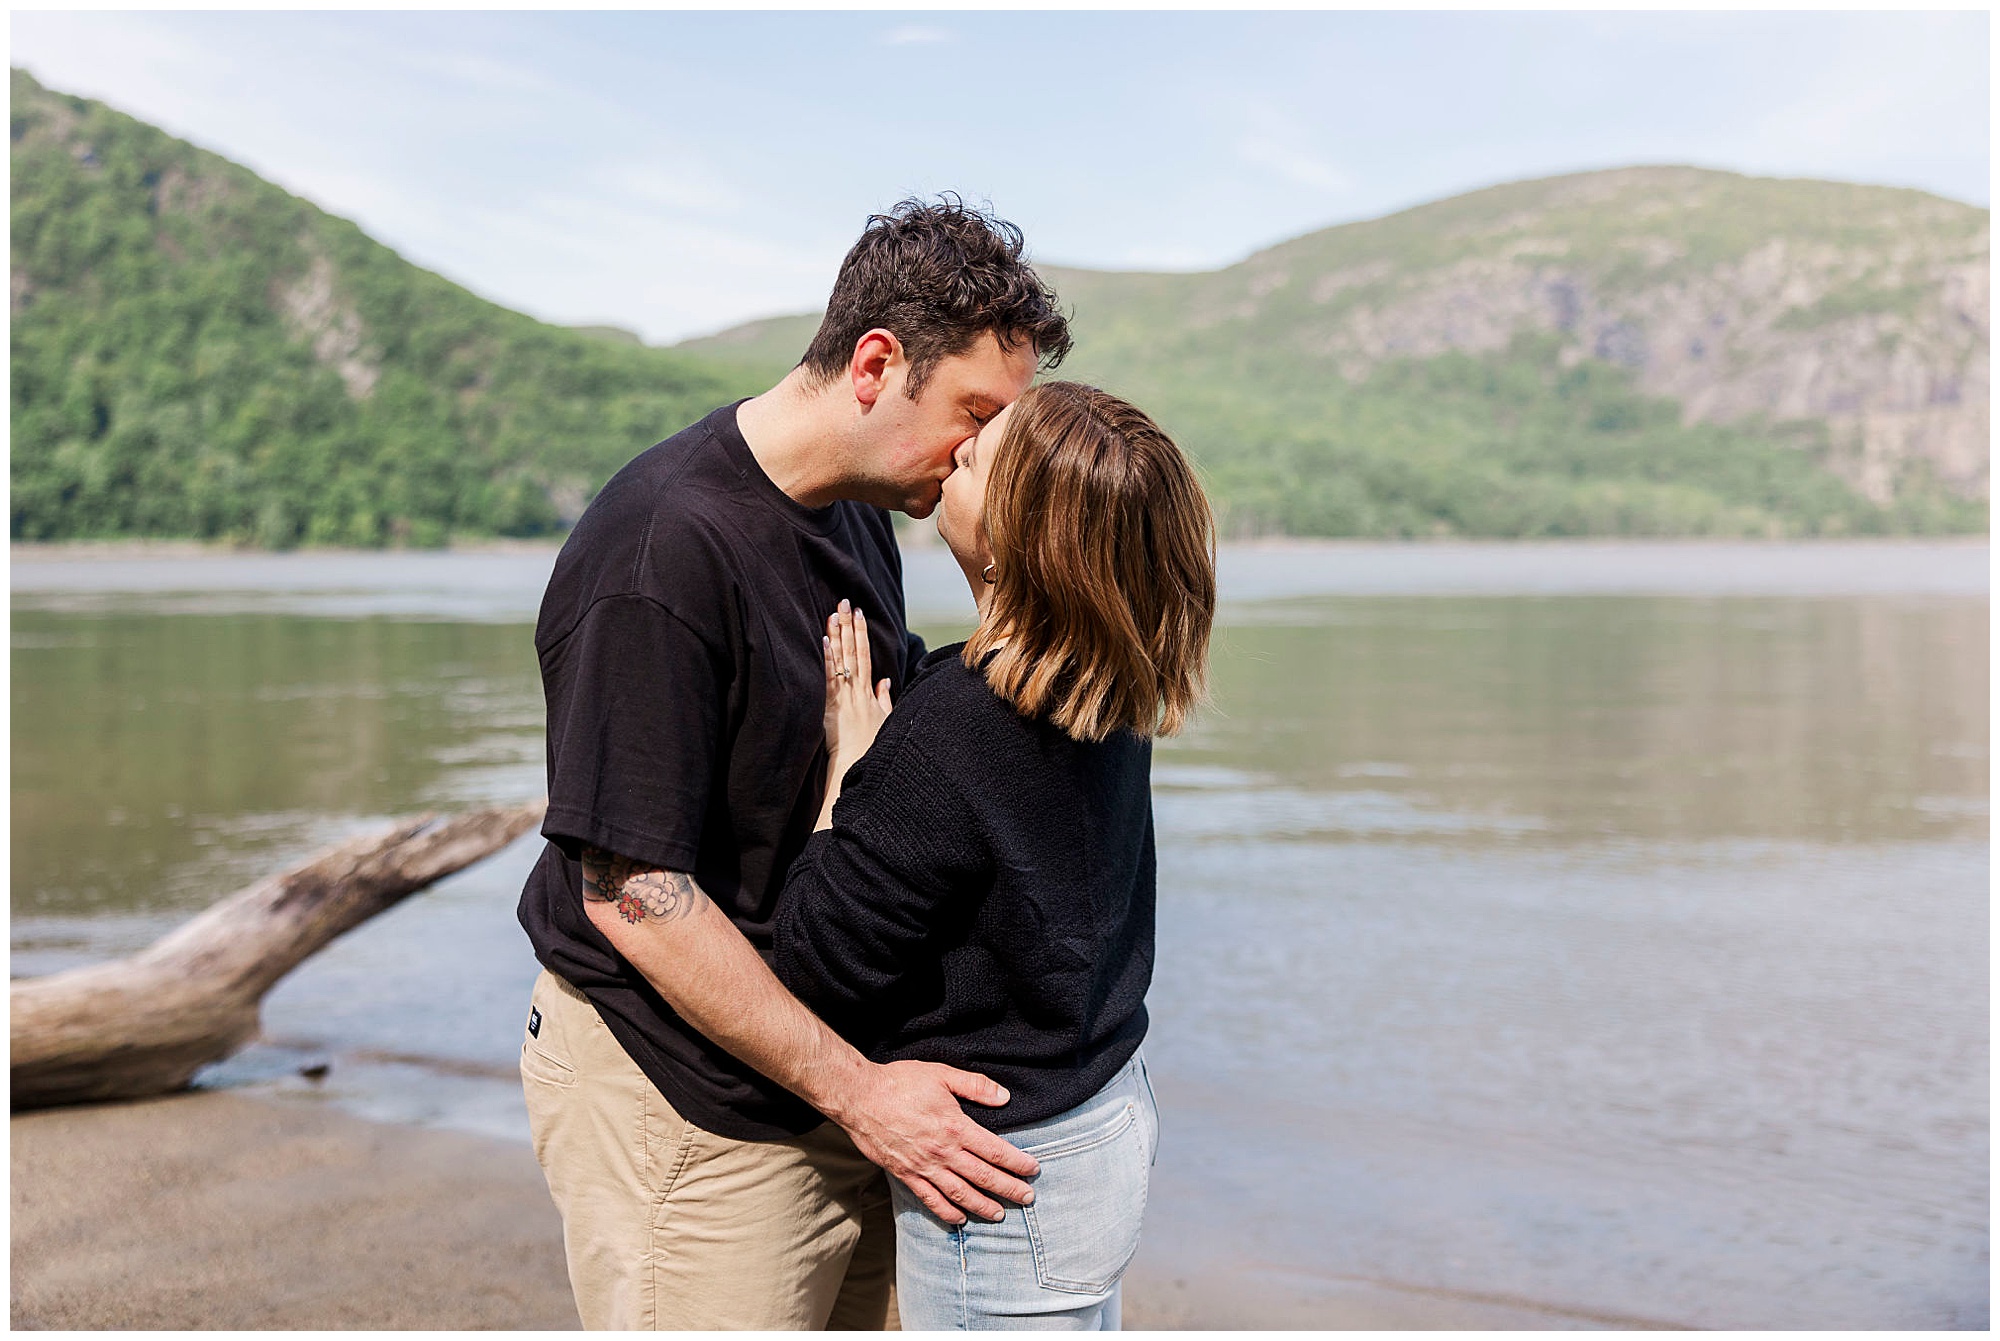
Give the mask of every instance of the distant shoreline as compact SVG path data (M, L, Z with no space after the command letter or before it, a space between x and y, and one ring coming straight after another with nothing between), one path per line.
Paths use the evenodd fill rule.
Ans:
M1634 539L1387 541L1275 537L1220 545L1217 595L1225 611L1247 603L1303 597L1535 596L1987 597L1990 586L1990 546L1986 537L1786 540ZM533 623L559 549L555 541L480 542L441 550L308 549L274 552L186 542L119 541L12 546L10 586L15 609L107 609L122 603L150 613L252 611L349 616L383 614ZM906 616L916 623L967 624L975 615L962 573L941 544L903 546Z
M219 556L241 558L325 555L338 556L399 554L414 555L457 554L522 554L553 553L562 543L561 539L541 540L481 539L456 542L440 548L319 546L274 550L220 541L133 538L127 539L52 541L10 541L9 552L11 561L88 561L98 559L128 561L152 558L189 558Z
M1611 536L1507 538L1443 536L1394 539L1351 537L1307 537L1273 536L1222 541L1221 551L1400 551L1456 548L1529 549L1731 546L1750 548L1868 546L1886 548L1921 546L1985 548L1991 545L1991 535L1878 536L1755 538L1700 536ZM272 550L219 541L135 539L9 542L11 562L78 562L213 557L258 558L329 556L476 554L523 555L555 553L563 538L529 540L469 539L438 548L376 548L325 546ZM904 549L934 549L936 542L902 538Z

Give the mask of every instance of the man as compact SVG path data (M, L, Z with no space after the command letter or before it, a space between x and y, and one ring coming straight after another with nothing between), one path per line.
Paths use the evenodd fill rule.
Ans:
M822 631L838 601L867 611L875 663L897 692L923 647L904 627L900 561L886 507L924 518L935 508L955 450L1069 350L1070 336L1052 295L1022 258L1021 231L948 198L875 216L842 265L821 327L801 364L768 392L710 416L637 457L604 486L562 548L535 633L548 703L549 842L521 897L520 918L545 969L535 988L521 1063L536 1148L563 1219L570 1272L583 1324L595 1328L878 1328L885 1325L894 1246L885 1167L948 1221L1001 1215L1001 1200L1027 1201L1036 1162L966 1118L959 1101L1006 1102L989 1079L934 1064L870 1065L779 985L764 962L784 872L811 832L824 785Z

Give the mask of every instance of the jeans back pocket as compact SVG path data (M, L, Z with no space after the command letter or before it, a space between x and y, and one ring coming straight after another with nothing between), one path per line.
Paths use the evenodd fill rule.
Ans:
M1136 1253L1147 1195L1150 1151L1135 1102L1128 1101L1102 1126L1047 1146L1028 1148L1041 1165L1033 1203L1021 1209L1031 1244L1037 1281L1044 1289L1097 1296L1111 1291Z

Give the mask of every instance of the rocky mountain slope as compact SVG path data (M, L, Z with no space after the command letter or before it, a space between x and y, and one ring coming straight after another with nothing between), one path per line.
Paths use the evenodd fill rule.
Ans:
M1658 167L1517 183L1302 237L1210 274L1171 275L1049 270L1076 315L1079 348L1065 372L1132 395L1195 453L1231 535L1837 534L1983 531L1987 523L1988 212L1909 191ZM646 348L624 331L552 327L475 297L245 169L97 103L52 92L18 69L12 79L10 535L20 540L133 535L217 537L258 544L434 544L454 536L557 531L625 459L719 403L762 388L803 352L815 318L782 318L669 350Z
M1988 493L1990 266L1988 212L1913 191L1809 181L1781 181L1685 168L1634 168L1502 186L1370 223L1330 230L1263 252L1202 286L1189 307L1189 327L1314 362L1358 381L1389 359L1497 351L1526 331L1556 335L1564 362L1593 358L1633 370L1639 389L1678 401L1685 423L1821 421L1831 430L1830 466L1876 501L1888 501L1902 472L1919 466L1963 496Z
M1367 393L1443 360L1538 377L1549 397L1560 397L1567 372L1609 374L1683 428L1727 427L1752 451L1759 443L1801 452L1878 507L1926 496L1930 525L1984 527L1982 502L1988 497L1989 212L1915 191L1664 167L1614 170L1509 184L1295 239L1218 272L1178 275L1046 269L1076 313L1079 352L1063 374L1101 381L1163 411L1211 463L1228 464L1234 425L1275 409L1292 435L1329 435ZM761 322L683 347L782 362L797 356L812 317ZM1497 391L1487 404L1496 422L1509 413Z

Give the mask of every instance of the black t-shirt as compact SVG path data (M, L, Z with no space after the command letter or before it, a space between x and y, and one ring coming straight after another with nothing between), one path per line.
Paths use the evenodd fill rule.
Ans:
M810 510L790 498L763 473L737 428L732 404L634 458L595 497L561 551L542 604L535 639L546 696L549 810L541 831L550 840L523 891L518 914L541 963L585 993L625 1050L682 1115L702 1128L737 1139L776 1139L808 1131L823 1119L810 1106L709 1042L682 1020L589 921L581 897L580 850L585 844L691 875L767 959L784 872L810 836L824 789L822 634L826 618L843 597L868 615L875 672L897 693L923 647L905 628L900 558L888 513L853 501Z

